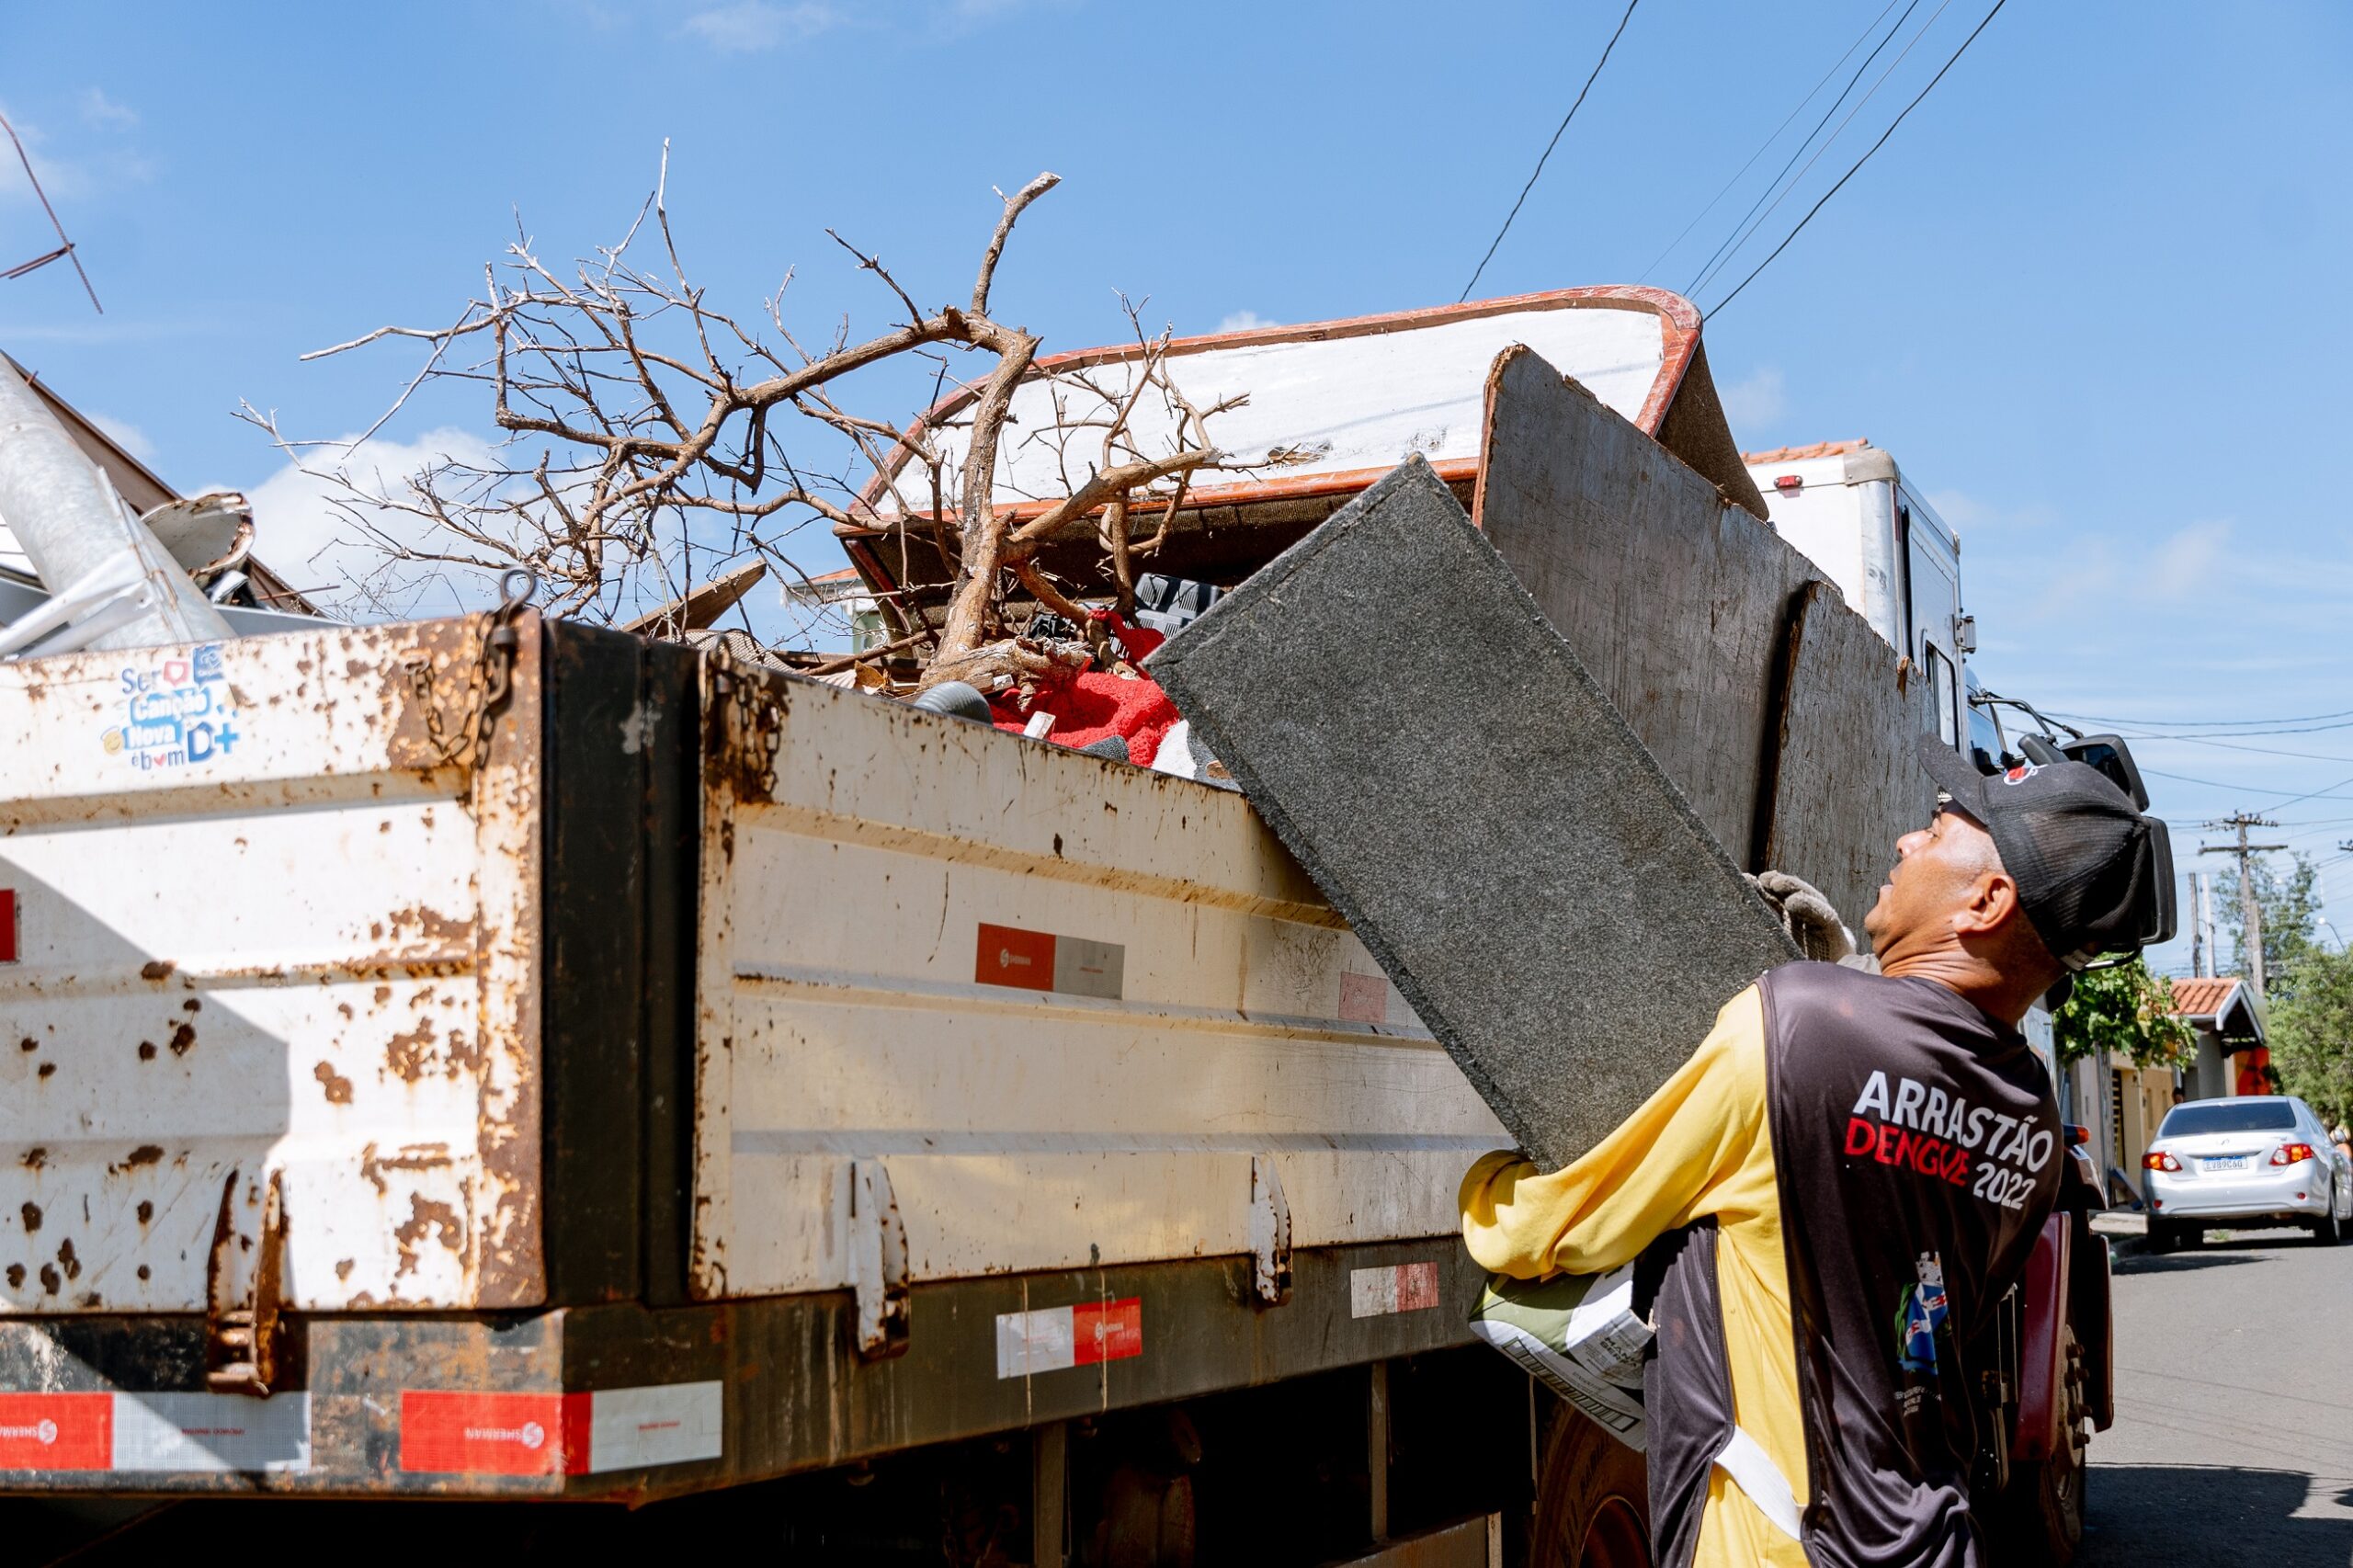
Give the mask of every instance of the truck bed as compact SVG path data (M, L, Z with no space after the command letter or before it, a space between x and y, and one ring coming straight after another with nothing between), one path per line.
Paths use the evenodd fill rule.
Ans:
M1240 797L851 693L525 614L506 655L484 618L0 666L0 876L14 918L0 966L0 1028L15 1087L0 1121L0 1486L649 1496L1457 1343L1477 1282L1451 1239L1455 1179L1501 1130ZM278 1354L262 1399L237 1336L256 1317Z

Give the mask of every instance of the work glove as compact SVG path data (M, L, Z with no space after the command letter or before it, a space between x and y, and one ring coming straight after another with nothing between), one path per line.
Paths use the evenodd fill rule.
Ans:
M1849 958L1857 951L1854 939L1825 896L1809 883L1784 871L1769 870L1745 878L1779 917L1790 937L1806 959L1835 963Z

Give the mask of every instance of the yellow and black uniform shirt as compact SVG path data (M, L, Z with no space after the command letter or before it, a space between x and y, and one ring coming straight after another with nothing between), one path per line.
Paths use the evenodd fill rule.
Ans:
M1751 1564L1975 1565L1984 1556L1968 1513L1967 1480L1976 1444L1972 1383L1959 1363L2024 1265L2056 1198L2064 1153L2048 1076L2021 1037L1937 982L1804 962L1777 969L1727 1004L1695 1056L1626 1123L1574 1165L1547 1175L1511 1153L1487 1155L1466 1176L1461 1199L1467 1245L1482 1266L1516 1278L1606 1271L1631 1261L1659 1238L1697 1226L1714 1233L1685 1256L1712 1261L1712 1277L1662 1294L1661 1312L1700 1312L1722 1335L1695 1354L1664 1322L1649 1379L1654 1528L1664 1562L1736 1568ZM1659 1495L1661 1458L1717 1451L1733 1422L1781 1474L1801 1511L1802 1545L1776 1528L1722 1467L1683 1467L1687 1496Z

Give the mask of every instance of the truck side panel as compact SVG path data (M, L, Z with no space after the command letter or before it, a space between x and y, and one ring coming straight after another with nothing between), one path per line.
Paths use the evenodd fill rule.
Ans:
M881 1162L905 1227L910 1276L917 1280L1253 1251L1254 1192L1274 1188L1299 1247L1451 1233L1455 1183L1474 1154L1506 1141L1499 1126L1364 951L1238 796L809 683L740 670L717 670L707 716L693 1291L702 1298L830 1289L851 1283L852 1163Z

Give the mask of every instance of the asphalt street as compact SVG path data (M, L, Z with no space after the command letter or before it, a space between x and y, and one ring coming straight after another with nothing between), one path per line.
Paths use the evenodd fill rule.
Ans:
M2092 1440L2084 1562L2086 1565L2258 1564L2272 1568L2353 1564L2353 1245L2317 1249L2298 1231L2241 1233L2171 1256L2120 1256L2115 1267L2117 1421Z

